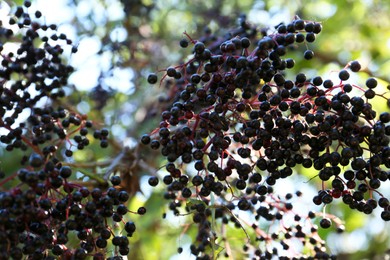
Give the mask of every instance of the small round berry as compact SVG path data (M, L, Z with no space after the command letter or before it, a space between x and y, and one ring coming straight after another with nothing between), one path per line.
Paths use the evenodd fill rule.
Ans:
M383 212L382 210L381 217L384 221L390 221L390 210L384 210Z
M118 249L119 254L124 256L129 254L129 250L130 251L128 246L124 246L126 247L119 247L119 251Z
M118 205L117 209L117 213L121 215L123 215L127 214L128 210L126 206L122 204Z
M305 35L301 33L297 33L295 36L295 40L297 43L301 43L304 42L305 38Z
M181 39L179 45L180 43L180 47L184 48L188 47L189 43L187 39Z
M147 80L149 84L155 84L157 82L158 78L156 74L155 73L151 73L150 75L149 73Z
M25 1L24 2L24 6L28 8L29 7L31 6L31 1L27 0Z
M115 212L112 216L112 220L115 222L121 222L122 220L122 216L120 214L116 213Z
M319 86L322 85L323 81L323 79L319 76L317 76L313 78L313 83L315 86ZM314 89L316 89L315 87Z
M289 58L285 60L286 62L286 68L293 68L295 64L295 63L294 59L290 58Z
M42 14L40 11L36 11L35 13L35 17L38 18L39 18L43 15Z
M373 78L369 78L368 80L367 78L366 85L367 87L371 89L375 88L377 85L377 80Z
M121 177L119 176L115 176L117 175L113 176L110 178L110 182L113 183L111 184L115 186L120 185L121 181Z
M308 213L308 217L312 219L315 218L315 213L313 211L309 211Z
M309 42L314 42L316 38L315 34L310 32L311 33L307 33L306 36L306 41Z
M141 143L145 145L149 144L151 140L150 135L146 134L144 134L141 138Z
M64 178L69 178L71 176L72 172L71 168L68 166L63 166L62 168L61 166L60 173L61 177Z
M200 186L203 182L203 178L201 176L197 175L193 177L192 180L192 184L195 186Z
M333 82L332 81L328 79L329 80L325 80L323 83L324 88L328 89L332 87L333 87Z
M158 177L154 176L153 176L149 178L148 181L149 185L154 187L158 185L159 181Z
M182 189L182 195L184 198L188 198L191 197L192 193L190 189L186 187Z
M65 152L65 154L67 157L71 157L73 154L73 152L72 151L67 149Z
M376 93L375 92L373 89L369 89L367 90L366 90L364 94L367 99L371 99L374 98Z
M299 19L294 21L294 25L296 30L303 30L305 27L305 22L303 20Z
M140 215L144 215L146 212L146 208L144 207L140 207L139 209L138 207L137 213Z
M306 24L304 29L305 29L306 32L313 32L314 28L314 23L310 22Z
M36 153L35 153L31 154L31 155L29 159L29 162L30 166L35 167L33 168L37 168L43 165L44 162L42 156Z
M242 190L246 188L246 182L244 180L240 179L238 181L237 179L236 185L237 189Z
M352 61L350 64L350 68L352 72L356 72L360 71L361 67L360 63L357 61Z
M102 196L102 190L99 188L94 188L91 192L91 194L92 198L97 199L101 198Z
M88 133L88 129L84 127L85 128L81 128L80 131L80 135L82 136L86 136Z
M125 228L126 232L131 233L131 234L134 233L136 229L136 225L133 223L135 222L129 221L127 223L126 221Z
M386 124L386 123L390 122L390 113L386 112L384 112L380 114L379 119L382 123Z
M311 50L306 50L304 53L304 58L307 60L309 60L313 58L314 56L314 52Z
M322 25L319 23L314 23L313 33L314 32L316 34L320 33L322 29Z
M121 237L119 236L115 236L114 238L113 236L112 243L113 245L118 246L121 244Z
M87 251L85 249L79 248L75 250L74 255L74 259L85 259L87 256Z
M170 68L167 68L166 72L167 76L171 77L175 77L176 75L176 69L172 67L168 67Z
M343 91L348 93L352 91L352 85L350 84L345 84L343 87Z
M164 184L168 185L172 183L173 181L173 177L171 175L167 175L163 177L163 180Z
M199 54L203 53L205 49L205 46L203 42L197 42L194 46L194 51Z
M350 76L347 70L342 70L339 72L339 76L340 80L344 81L349 79L349 75Z
M245 210L243 211L249 210L251 205L249 201L244 198L240 199L237 205L240 210Z
M109 229L103 229L100 233L100 237L102 237L104 239L109 239L111 237L111 233Z
M101 140L100 144L101 148L107 148L108 146L108 141L106 140Z
M106 137L110 134L109 133L108 129L104 128L102 129L101 129L100 134L102 137Z
M152 140L150 144L151 149L156 150L160 147L160 142L157 140Z
M390 204L388 199L384 197L380 198L378 201L378 205L382 208L387 208Z
M130 197L128 193L126 192L128 191L123 191L125 190L121 191L118 193L118 200L122 202L126 202L129 198Z
M306 80L307 79L305 74L304 73L301 73L297 74L296 78L296 82L299 83L304 83Z
M250 41L247 37L243 37L241 40L242 49L243 48L248 48L250 45Z
M107 240L104 239L100 237L99 236L95 242L95 245L99 248L105 248L107 245Z
M331 220L328 218L323 218L322 220L321 218L320 225L321 227L325 229L329 228L331 225Z

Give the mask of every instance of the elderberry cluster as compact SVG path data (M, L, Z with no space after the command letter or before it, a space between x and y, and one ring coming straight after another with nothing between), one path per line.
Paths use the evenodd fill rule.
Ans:
M202 259L208 259L219 238L210 224L214 219L221 218L222 225L231 222L241 225L234 213L236 209L251 212L254 219L253 227L259 240L281 240L283 252L266 251L253 243L244 247L253 249L255 258L270 259L272 254L281 256L288 255L288 244L277 235L263 234L256 223L261 219L272 223L279 222L292 208L292 204L285 203L272 192L272 186L293 174L298 167L312 169L314 177L318 177L323 187L313 199L315 205L328 204L338 197L351 208L369 214L379 206L382 219L387 222L390 218L389 200L379 190L382 183L390 181L390 153L389 145L390 125L390 112L377 113L370 102L375 98L381 98L390 103L385 94L374 91L378 84L376 78L369 78L364 87L346 82L351 74L361 70L359 62L353 61L340 71L337 82L317 76L309 79L304 73L299 73L293 78L286 77L286 70L293 68L296 62L287 56L289 51L300 50L297 45L305 43L307 48L316 38L322 28L320 23L296 19L288 24L280 24L274 29L259 29L242 19L239 28L231 32L228 39L209 34L200 41L193 40L186 32L179 45L183 48L192 45L192 57L181 65L166 68L159 82L157 73L150 74L147 79L150 84L166 84L172 90L167 98L168 108L162 112L160 126L150 134L143 135L140 142L154 149L161 149L161 153L168 161L165 168L168 173L162 180L168 187L164 198L172 200L168 207L177 215L181 214L179 209L183 206L193 215L193 222L197 224L198 234L190 252ZM310 237L310 232L302 231L300 220L305 217L296 215L294 223L284 231L286 240L292 237ZM329 259L321 240L312 237L310 241L302 244L313 244L310 254L318 259ZM321 227L329 228L333 221L341 231L343 224L335 217L324 216L320 223ZM315 53L308 49L303 51L303 58L310 61ZM149 181L150 186L157 186L159 179L152 176ZM316 214L310 213L309 219L314 218ZM312 225L312 231L316 232L316 227Z
M56 25L46 25L40 11L36 11L33 15L29 13L30 1L25 1L23 6L19 6L9 18L8 24L4 23L0 27L0 52L1 56L0 77L0 128L2 132L0 139L5 151L9 152L19 149L23 154L20 169L15 172L1 172L0 189L0 259L85 259L93 256L93 259L119 259L129 253L129 239L136 230L135 223L125 218L130 213L143 215L147 211L142 207L136 212L130 211L126 205L130 195L121 186L121 179L118 175L111 178L111 186L104 182L88 188L86 183L80 182L76 176L77 169L73 169L72 160L73 150L83 150L95 138L102 148L108 147L108 129L96 129L86 115L82 115L73 110L67 103L60 99L64 97L68 79L74 68L66 64L62 55L67 47L74 54L78 49L65 34L58 33ZM8 50L7 44L21 37L16 53ZM110 257L108 251L112 252Z
M34 149L46 144L42 149L43 155L47 155L56 151L59 145L66 141L69 136L68 132L80 132L74 139L78 149L82 149L89 144L89 140L85 137L88 133L88 128L92 128L92 122L88 121L87 117L65 108L66 104L61 105L59 99L64 97L68 78L73 71L73 67L65 64L61 56L68 44L72 52L76 52L78 47L72 46L72 42L65 34L56 32L57 26L53 24L49 25L38 23L42 15L40 11L35 12L36 22L26 10L30 5L26 0L25 9L21 6L17 7L13 16L9 18L9 26L18 25L16 30L0 26L0 49L1 53L0 84L1 103L0 110L1 122L0 127L9 133L5 135L1 135L0 142L6 145L6 150L20 149L25 151L30 147ZM14 36L22 33L22 41L16 52L5 52L4 45ZM100 139L102 147L107 147L107 133L96 131L94 137ZM26 119L19 116L27 111L30 113ZM67 151L67 155L72 156L71 151ZM71 129L72 125L76 128Z
M59 255L66 259L84 259L93 255L94 259L106 259L106 248L110 239L113 246L117 247L117 255L127 255L129 251L129 244L128 237L132 236L136 229L134 222L124 220L125 215L130 211L124 204L130 198L126 191L120 191L114 187L106 189L95 188L90 191L86 188L66 181L71 174L71 170L68 166L54 167L54 163L47 163L44 170L37 173L23 169L19 171L19 177L22 181L27 178L30 180L35 177L37 183L26 190L16 188L0 194L1 209L0 213L1 237L2 258L23 259L23 256L27 256L31 259L56 259ZM111 227L116 222L125 222L123 235L116 234ZM80 241L79 246L74 249L67 246L71 239ZM120 184L120 178L116 176L111 179L113 185ZM41 181L46 179L51 181L46 186ZM137 214L144 214L145 210L141 207ZM62 192L62 197L56 196L56 192ZM50 164L54 169L49 170ZM55 173L60 176L53 177Z

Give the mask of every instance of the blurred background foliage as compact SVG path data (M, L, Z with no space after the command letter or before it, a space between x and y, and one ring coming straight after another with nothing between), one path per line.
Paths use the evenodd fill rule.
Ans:
M352 77L352 81L361 84L370 76L377 76L384 93L390 81L390 1L383 0L309 1L272 0L267 1L245 0L218 0L212 1L190 0L35 0L32 7L43 11L46 22L59 23L59 31L67 34L78 46L79 52L65 55L76 70L70 79L66 106L73 107L100 125L110 127L111 143L108 152L97 148L99 144L93 144L87 149L75 152L75 160L68 163L80 166L80 181L95 182L111 171L127 174L129 187L136 194L131 201L129 208L136 208L143 205L149 210L146 215L133 217L137 225L137 231L132 241L129 259L181 259L190 257L187 247L191 244L191 236L196 231L187 226L187 216L162 216L168 207L162 202L163 184L152 190L147 186L147 176L158 173L164 163L157 153L138 145L138 139L142 134L151 132L159 123L159 112L171 90L158 84L151 86L145 81L148 74L179 63L190 54L190 49L180 49L179 42L186 31L194 40L204 37L209 29L221 37L237 25L240 16L246 15L247 20L261 28L272 28L282 22L287 23L296 17L323 23L323 30L314 43L307 46L315 52L315 58L309 62L301 58L303 50L290 54L297 64L290 72L290 78L298 72L304 72L310 77L320 75L326 78L337 77L337 72L352 60L359 60L364 71ZM378 219L378 214L363 216L340 203L325 209L345 220L346 233L336 234L335 230L322 231L321 235L327 240L331 252L339 255L341 259L382 259L390 247L390 225ZM310 169L295 169L301 174L282 186L283 191L301 189L308 199L302 202L308 207L323 210L310 204L312 196L316 191L316 181L307 181L314 176ZM246 239L243 230L232 227L229 231L235 259L245 259L242 249L242 243L233 243ZM9 172L17 171L19 164L14 158L24 155L1 152L1 168ZM2 14L9 8L15 8L15 4L22 4L22 0L7 0L1 6ZM377 111L389 110L384 102L376 102ZM186 250L180 255L176 253L179 245ZM390 186L383 188L384 193L389 192Z

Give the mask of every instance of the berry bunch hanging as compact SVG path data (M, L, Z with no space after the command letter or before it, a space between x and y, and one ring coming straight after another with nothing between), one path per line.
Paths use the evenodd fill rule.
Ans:
M93 122L67 105L65 97L68 78L74 68L66 64L62 55L67 48L74 54L78 49L66 35L57 32L57 26L43 23L42 13L38 10L33 14L29 13L30 1L25 1L24 6L19 6L9 18L8 25L0 25L0 128L2 132L0 139L5 151L9 152L19 150L23 153L20 169L14 172L1 171L0 188L0 259L85 259L93 256L93 259L118 259L129 253L129 239L137 228L127 215L131 214L145 214L146 210L142 206L136 213L126 207L129 196L126 190L120 188L121 180L120 176L113 176L109 183L96 176L100 182L90 189L76 177L77 170L70 164L74 151L81 150L90 144L91 138L100 143L100 148L106 148L108 144L108 129L96 129ZM16 53L9 51L5 44L21 37Z
M244 243L244 250L249 256L270 259L274 254L282 258L302 256L300 252L293 256L289 249L297 239L315 259L329 259L323 241L318 235L317 228L309 219L320 218L320 228L336 227L339 232L345 229L340 219L325 212L302 214L295 212L291 202L292 194L282 197L274 193L273 185L293 175L298 166L313 170L313 178L320 181L322 188L312 200L315 204L324 206L340 199L351 208L367 214L379 209L383 221L390 221L389 201L380 191L381 184L390 180L390 153L389 145L390 125L390 113L375 111L370 103L375 96L390 104L384 93L376 93L377 79L370 78L361 86L347 82L351 74L359 71L361 67L358 61L349 62L339 73L337 82L317 76L309 79L303 72L289 79L286 71L294 67L295 62L287 53L297 50L296 45L313 43L322 29L321 23L297 19L288 24L281 24L272 30L261 30L243 20L240 27L222 39L212 35L198 41L193 39L186 33L179 46L192 49L192 57L182 64L160 71L162 75L159 82L157 73L151 73L147 79L150 84L168 85L171 90L167 107L162 113L159 127L150 134L143 135L140 142L160 151L167 161L165 168L167 173L162 180L166 187L165 198L171 201L169 207L176 215L191 214L193 222L197 227L197 235L190 248L192 254L201 259L209 259L223 248L226 256L231 254L225 226L231 224L244 229L249 226L254 232L256 242L249 238ZM267 222L278 231L270 234L260 228ZM308 49L301 54L304 59L309 60L316 56L312 50ZM239 218L240 211L248 211L252 222ZM156 186L160 180L154 176L149 179L150 186ZM222 232L217 231L216 222L220 225ZM286 225L292 214L294 221Z

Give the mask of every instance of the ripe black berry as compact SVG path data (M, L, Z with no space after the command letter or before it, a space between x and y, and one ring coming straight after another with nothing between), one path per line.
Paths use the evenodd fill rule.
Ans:
M153 176L149 178L148 181L149 185L154 187L158 185L159 181L158 177L154 176Z
M314 25L313 32L317 34L321 32L322 29L322 25L319 23L314 23Z
M64 178L69 178L71 176L72 172L71 168L68 166L63 166L62 168L61 166L60 173L61 177Z
M306 36L306 41L309 42L314 42L316 38L315 39L315 34L310 32L311 33L307 33Z
M304 42L305 38L305 35L302 33L298 33L295 35L296 39L295 39L297 43L301 43Z
M194 49L195 53L196 53L200 54L204 52L205 48L205 47L204 43L200 42L198 42L194 45Z
M188 198L191 197L192 193L190 189L186 187L185 188L184 187L182 191L182 195L184 198Z
M146 212L146 208L144 207L140 207L139 209L138 207L137 213L141 215L144 215Z
M121 177L116 175L115 175L111 177L110 180L111 184L115 186L120 185L121 181Z
M155 84L157 82L158 78L156 74L155 73L151 73L150 75L149 73L147 80L149 84Z
M299 19L294 21L294 26L296 30L303 30L305 27L305 22L303 20Z
M377 85L377 80L373 78L369 78L368 80L367 78L366 85L367 87L371 89L375 88Z
M356 72L360 71L361 67L360 63L357 61L353 61L350 63L350 67L351 71Z
M320 225L321 227L325 229L329 228L330 227L332 223L330 219L328 218L323 218L322 220L321 218Z
M350 76L347 70L342 70L339 72L339 76L340 80L344 81L349 79L349 75Z
M150 144L150 147L155 150L157 150L160 146L160 142L157 140L152 140Z
M125 228L126 232L130 233L130 234L134 233L136 229L136 225L133 223L135 222L129 221L127 223L126 221Z
M37 168L43 165L44 162L42 156L36 153L35 153L31 154L31 155L29 159L29 162L30 166Z
M150 143L151 139L149 135L148 134L144 134L141 138L141 143L146 145Z
M384 221L390 221L390 210L384 210L383 212L382 210L381 217Z
M100 237L96 239L95 243L98 248L105 248L107 245L107 240L102 238L103 237Z
M181 39L179 43L180 45L180 47L184 48L188 47L189 43L187 39Z
M304 58L307 60L309 60L313 58L314 56L314 52L310 50L306 50L304 53Z

